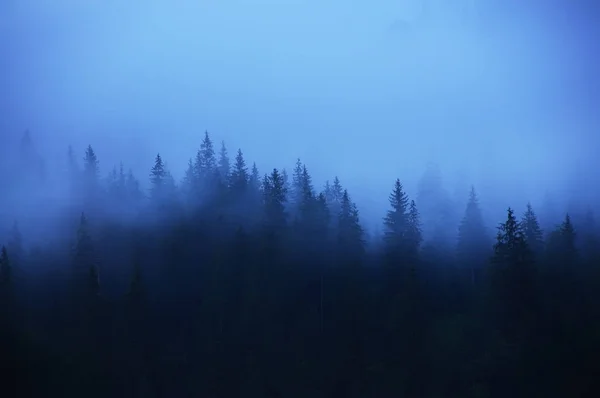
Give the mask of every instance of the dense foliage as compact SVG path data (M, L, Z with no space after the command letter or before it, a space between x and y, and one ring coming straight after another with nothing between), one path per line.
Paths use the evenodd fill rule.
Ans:
M381 236L368 238L360 222L359 210L337 177L320 192L313 184L308 168L299 159L290 174L276 168L261 176L255 164L250 168L240 149L231 163L224 142L216 154L211 137L206 133L181 182L176 182L159 153L149 172L150 189L144 191L135 176L120 165L102 180L97 156L91 146L86 149L82 167L70 148L64 175L68 194L52 237L46 245L27 245L27 237L15 223L0 254L0 358L4 375L0 396L171 397L255 396L260 397L590 397L599 391L596 357L600 349L600 248L597 242L598 230L590 213L577 225L566 213L557 228L543 232L531 204L521 218L510 208L494 239L486 227L475 188L466 192L463 218L451 216L435 177L425 179L415 200L408 198L400 179L390 182L389 210L382 219ZM29 166L7 188L31 192L48 177L30 154L31 139L26 135L21 151Z

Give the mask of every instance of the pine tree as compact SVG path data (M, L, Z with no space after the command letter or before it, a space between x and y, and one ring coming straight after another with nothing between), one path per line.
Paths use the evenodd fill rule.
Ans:
M326 181L324 191L328 207L330 211L331 217L331 222L334 229L337 228L337 219L340 212L340 208L343 195L343 188L340 181L338 177L336 176L333 181L333 185L328 182L330 181Z
M186 170L183 179L181 183L181 192L185 201L190 205L194 202L194 190L196 182L195 174L195 170L193 160L190 158L188 161L187 169Z
M314 191L312 183L312 179L305 165L303 165L302 170L299 190L299 194L296 198L298 207L298 216L300 223L304 224L308 229L314 221L314 210L315 200Z
M91 145L89 145L85 151L84 162L84 176L87 184L97 184L99 176L99 163L96 155Z
M286 192L287 192L289 196L289 192L290 193L292 188L289 180L289 176L286 169L284 167L281 172L284 183L284 187L286 188Z
M155 162L151 170L150 176L151 188L151 197L155 200L163 200L165 195L167 181L167 172L164 164L160 154L157 154L155 158Z
M256 165L256 163L253 163L253 164L248 184L252 192L259 193L260 193L260 176L259 171Z
M129 168L126 179L125 185L125 189L128 202L131 208L136 208L141 202L144 196L140 188L139 180L134 176L133 171Z
M265 175L263 185L265 214L265 224L270 232L279 232L284 228L286 223L285 204L286 193L282 176L276 168L275 168L269 176Z
M195 165L196 175L203 189L208 187L212 183L212 179L217 168L217 163L213 143L207 131L206 131L199 150L197 152Z
M399 179L396 179L394 189L390 195L389 200L391 207L384 219L385 230L384 235L386 250L391 257L393 257L393 261L397 261L409 251L408 234L409 200Z
M225 187L228 187L230 182L230 162L227 149L224 141L222 141L220 151L218 168L221 182Z
M498 232L496 242L494 246L494 254L493 259L495 264L501 264L507 266L517 266L529 260L529 248L526 241L521 224L517 220L512 209L509 208L506 222L502 223L498 228Z
M536 215L531 204L532 203L528 203L524 214L521 221L521 225L523 226L523 232L526 240L530 248L534 255L539 256L542 252L544 247L544 243L543 232L540 226Z
M90 144L86 150L84 158L84 170L83 175L85 198L87 207L98 205L99 197L99 163L96 155Z
M551 263L562 268L567 269L571 268L578 260L578 252L576 244L576 233L569 214L566 214L564 221L551 233L548 243L548 249L549 259Z
M241 149L238 149L236 156L235 161L231 175L231 188L234 193L234 195L238 196L243 195L246 191L247 186L249 177L245 161Z
M471 189L464 216L459 226L458 231L457 256L461 265L469 269L471 277L471 283L476 283L482 267L485 264L489 246L489 243L477 195L474 186Z
M531 252L524 235L522 225L517 221L513 210L509 207L506 222L499 225L492 261L491 277L492 285L492 290L496 299L495 305L499 315L499 327L503 329L507 338L512 339L521 334L524 328L533 322L535 311L535 292L534 288L535 272Z
M354 263L359 263L365 251L364 232L360 224L359 213L355 204L350 199L347 190L343 191L339 215L338 216L337 239L341 257Z
M422 229L420 219L420 215L414 200L411 200L409 208L407 224L408 253L407 254L409 259L412 261L416 260L422 241Z
M304 169L301 160L298 158L295 165L292 176L292 189L290 197L291 201L292 212L295 214L298 212L304 197L303 177L303 173Z

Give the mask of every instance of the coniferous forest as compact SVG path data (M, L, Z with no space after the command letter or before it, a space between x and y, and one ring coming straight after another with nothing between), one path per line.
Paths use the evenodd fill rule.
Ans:
M367 234L352 195L336 176L321 187L313 183L309 166L299 160L288 168L261 170L240 150L232 151L206 132L181 181L175 178L159 153L145 175L135 175L123 164L115 166L107 176L100 173L101 159L90 145L84 152L66 148L61 176L50 176L40 159L32 154L32 138L27 134L17 151L20 166L3 161L4 190L31 193L30 208L49 207L46 192L61 190L64 198L55 217L37 217L33 227L4 210L0 221L8 228L0 255L0 397L474 397L593 397L600 391L600 246L592 212L578 218L566 213L543 219L529 203L514 203L524 214L507 208L501 225L486 225L476 187L466 190L459 217L448 217L434 178L425 179L416 198L407 196L401 175L389 184L389 207L381 220L380 235ZM45 240L28 240L27 230L44 230ZM47 182L67 181L58 188Z

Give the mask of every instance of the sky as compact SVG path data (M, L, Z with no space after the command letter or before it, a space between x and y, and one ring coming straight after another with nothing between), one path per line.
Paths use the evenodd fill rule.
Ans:
M88 143L95 148L104 172L122 160L143 179L159 150L175 176L180 177L207 129L217 143L225 139L231 155L239 148L265 172L275 167L291 169L297 157L306 163L318 187L337 174L369 218L377 218L382 213L395 178L400 178L411 195L428 162L439 163L450 188L459 175L479 188L483 202L503 211L504 206L523 207L527 200L540 201L549 189L567 203L576 194L590 201L598 200L598 172L600 84L597 75L596 11L583 1L402 0L205 0L5 0L0 3L0 133L10 141L28 129L50 163L62 164L69 143L82 154Z

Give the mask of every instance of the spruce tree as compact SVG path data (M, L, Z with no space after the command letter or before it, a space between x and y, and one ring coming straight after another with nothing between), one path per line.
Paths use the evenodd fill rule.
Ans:
M207 188L210 184L215 172L217 168L217 163L213 143L207 131L206 131L196 156L195 168L197 177L200 182L202 188Z
M195 174L195 170L193 161L191 158L188 160L188 164L181 184L181 192L185 201L189 206L194 202L194 195L195 191L194 190L196 182Z
M89 185L98 183L99 171L99 163L96 155L91 145L89 145L85 151L84 162L84 177L87 184Z
M134 176L133 171L129 168L127 175L125 185L126 194L129 205L132 209L137 208L140 204L144 196L140 188L139 180Z
M340 208L343 195L343 188L340 181L338 177L336 176L333 181L333 185L328 182L330 181L326 181L324 192L329 210L331 215L331 223L334 228L337 228L337 219L340 212Z
M100 198L98 197L100 188L99 179L99 163L96 155L90 144L86 150L84 158L83 176L85 197L85 203L88 208L98 206Z
M392 257L394 262L400 261L402 256L407 254L409 250L408 233L409 200L399 179L396 179L393 191L390 195L389 200L391 208L387 213L384 219L384 225L385 229L384 236L384 241L388 255Z
M281 172L284 183L284 185L288 194L290 193L292 188L289 180L289 176L286 169L284 167ZM286 201L289 202L289 200Z
M491 279L495 310L498 316L498 327L506 333L506 338L512 340L522 335L525 328L534 322L535 306L535 291L534 287L535 273L532 256L521 225L517 220L513 210L509 207L506 221L499 226L492 260Z
M275 167L270 175L265 175L263 185L263 189L265 212L265 224L268 230L274 233L281 232L285 226L286 222L285 203L286 193L282 176Z
M260 193L260 178L259 171L257 167L255 162L254 162L252 167L251 172L248 183L250 190L255 193Z
M411 200L408 213L407 226L407 238L408 250L407 255L410 260L413 261L418 257L418 253L423 239L422 236L422 229L420 219L420 215L414 200Z
M219 157L218 168L221 183L226 187L228 187L230 183L230 162L228 152L224 141L222 141L221 146Z
M549 262L555 266L566 270L571 268L578 260L578 250L576 244L576 233L569 214L566 214L563 222L552 232L548 241L548 248Z
M522 226L517 220L512 209L509 207L506 222L500 224L498 231L494 248L494 255L493 257L494 263L506 266L518 266L530 260L530 250L523 232Z
M537 216L533 209L531 203L528 203L525 212L522 217L521 224L523 227L523 232L526 240L530 248L534 255L539 256L543 251L544 245L544 241L543 232L539 224Z
M231 175L231 180L230 185L235 197L239 198L241 195L245 194L249 179L248 172L244 158L241 149L238 149L236 156L235 161Z
M342 196L338 218L337 238L338 248L342 258L356 264L360 262L365 251L364 232L360 224L359 213L356 206L351 200L347 191L348 190L344 190Z
M163 200L165 195L167 180L167 172L163 161L159 153L155 156L155 161L150 173L151 191L151 198L156 201Z
M299 183L300 185L297 189L300 191L296 199L298 207L298 216L300 223L305 225L309 229L314 220L314 213L315 197L312 183L312 179L305 165L303 165Z

